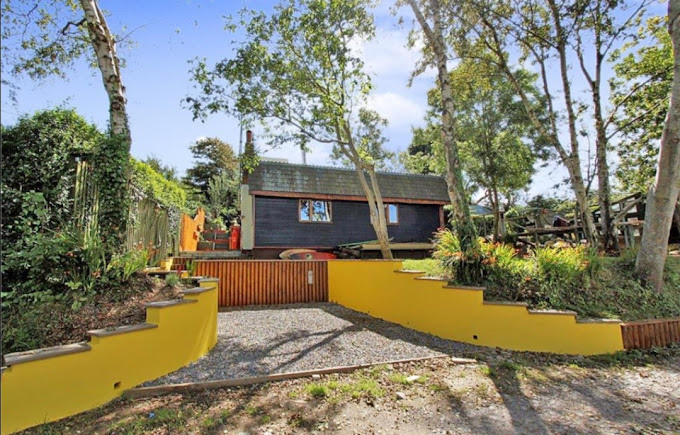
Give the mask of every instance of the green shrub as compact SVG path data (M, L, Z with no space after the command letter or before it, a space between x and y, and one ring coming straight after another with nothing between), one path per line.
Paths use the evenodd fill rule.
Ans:
M484 268L483 263L485 259L485 255L483 251L478 249L472 249L465 252L461 251L461 245L459 240L450 230L446 229L438 232L435 236L435 245L433 257L441 262L443 267L448 270L455 280L462 284L480 284L484 277Z
M168 273L170 274L166 275L165 281L165 285L171 287L173 287L179 284L180 280L178 274L174 273Z
M141 271L146 267L149 260L149 255L146 249L138 250L134 249L122 254L114 255L107 266L107 275L109 278L122 283L127 282L136 273Z
M665 279L665 292L656 292L643 287L634 275L635 251L624 251L621 258L601 258L596 251L583 246L556 248L550 247L540 248L525 256L520 256L512 246L500 243L489 243L480 239L482 285L486 287L485 298L492 300L513 301L523 301L533 307L572 310L583 316L592 317L615 317L627 320L679 316L680 310L680 261L676 258L669 258L666 266ZM459 245L450 232L440 233L435 255L458 283L465 283L457 274L462 255L458 250Z

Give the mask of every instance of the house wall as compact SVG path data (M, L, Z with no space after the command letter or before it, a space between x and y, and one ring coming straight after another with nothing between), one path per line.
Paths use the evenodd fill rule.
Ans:
M256 196L255 201L255 247L330 247L346 243L375 240L376 236L370 221L367 202L341 201L331 201L332 223L303 223L298 221L298 199ZM399 204L399 223L395 225L388 225L388 233L394 242L429 242L440 224L439 217L439 205Z

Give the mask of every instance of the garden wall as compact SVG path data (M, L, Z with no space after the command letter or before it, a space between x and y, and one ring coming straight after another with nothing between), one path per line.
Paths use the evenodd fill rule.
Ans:
M478 345L525 351L532 351L587 355L611 353L624 349L621 331L621 321L615 320L577 321L574 312L528 310L526 304L483 302L483 288L450 286L440 280L421 278L422 273L402 271L401 261L387 261L339 260L328 262L329 290L329 299L346 307L414 329L444 338Z
M91 341L6 355L1 377L1 433L5 434L43 423L60 419L101 405L120 395L126 390L146 381L165 375L207 354L217 341L217 279L202 279L198 288L184 290L182 300L147 303L147 318L144 324L90 331Z

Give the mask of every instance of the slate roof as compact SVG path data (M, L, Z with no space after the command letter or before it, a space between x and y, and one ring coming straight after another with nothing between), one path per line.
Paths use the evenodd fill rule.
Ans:
M354 170L338 168L285 163L265 161L261 161L258 167L249 175L248 180L250 191L266 191L277 192L355 196L366 197ZM378 172L377 177L383 198L423 200L442 201L449 202L446 183L443 177L430 175L407 174Z

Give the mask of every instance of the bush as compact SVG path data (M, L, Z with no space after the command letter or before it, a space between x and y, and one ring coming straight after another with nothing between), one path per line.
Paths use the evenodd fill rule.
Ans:
M540 248L522 257L511 245L480 241L482 285L486 286L485 298L494 300L527 302L531 307L571 310L588 317L617 317L623 320L634 320L648 318L671 317L680 315L680 294L677 290L680 285L680 259L668 258L665 275L666 291L659 293L643 287L635 277L633 271L635 252L624 252L621 258L604 258L586 247ZM457 274L462 257L456 237L448 231L439 234L434 254L457 283L466 283Z

